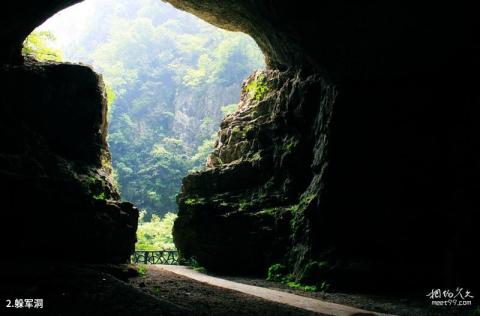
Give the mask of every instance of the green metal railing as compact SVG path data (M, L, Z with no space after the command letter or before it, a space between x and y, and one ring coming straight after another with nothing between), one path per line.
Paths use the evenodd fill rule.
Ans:
M149 250L138 250L134 252L131 258L131 263L152 264L157 264L178 265L179 261L178 251L174 250L157 250L153 251Z

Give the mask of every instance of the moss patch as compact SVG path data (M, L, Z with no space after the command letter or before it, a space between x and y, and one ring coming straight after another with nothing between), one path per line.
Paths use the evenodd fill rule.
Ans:
M197 204L202 204L206 202L205 198L197 198L191 197L193 198L188 198L184 200L184 204L189 206Z
M247 84L246 89L247 93L248 92L250 97L255 100L259 101L265 98L266 95L269 91L270 90L266 76L264 74L260 74L256 79Z

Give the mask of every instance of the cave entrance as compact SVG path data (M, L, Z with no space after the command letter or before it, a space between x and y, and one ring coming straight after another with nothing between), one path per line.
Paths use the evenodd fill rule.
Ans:
M264 56L254 41L246 34L229 32L211 25L196 17L157 0L88 0L64 10L51 18L33 32L27 39L24 46L24 54L33 54L37 59L78 62L90 65L104 78L109 106L109 132L108 141L112 157L112 177L116 183L123 199L131 202L141 209L137 249L147 250L174 249L171 231L177 208L175 198L181 187L181 179L190 171L202 168L213 146L221 119L227 114L235 111L239 99L242 82L253 70L264 68Z

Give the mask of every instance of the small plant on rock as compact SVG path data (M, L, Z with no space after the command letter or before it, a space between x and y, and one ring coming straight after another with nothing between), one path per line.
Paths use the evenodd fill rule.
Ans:
M146 273L146 269L145 265L138 265L137 270L137 272L138 276L143 277L145 277Z
M273 281L280 282L284 281L284 279L286 275L287 270L286 266L285 266L281 264L274 264L268 269L267 278L268 281Z
M268 270L267 276L267 280L270 281L280 282L294 289L301 290L307 292L315 292L319 291L326 292L330 289L330 285L326 280L311 281L315 279L308 279L304 278L305 274L305 270L307 270L307 274L309 274L317 272L319 267L323 268L327 266L327 262L313 262L305 267L304 274L300 280L300 282L293 274L289 274L286 266L281 264L275 264L271 266Z
M246 89L247 92L249 92L250 97L258 101L262 100L265 97L269 90L268 83L266 76L264 74L260 74L256 79L247 84Z

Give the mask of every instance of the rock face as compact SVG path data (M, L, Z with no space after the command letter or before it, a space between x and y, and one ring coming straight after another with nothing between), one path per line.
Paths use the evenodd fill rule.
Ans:
M320 193L317 188L310 189L309 184L312 180L312 167L321 174L326 166L326 160L322 155L331 114L331 107L336 95L334 87L326 83L318 76L295 72L264 71L253 74L244 84L238 111L226 117L222 124L215 150L209 157L206 171L189 175L184 179L182 194L178 197L179 207L179 216L174 228L174 241L185 257L192 256L207 268L232 272L264 272L272 262L283 261L283 256L290 251L290 240L293 232L297 227L292 226L309 202ZM313 157L312 146L319 146L319 157Z
M2 85L0 127L1 150L0 155L0 180L2 184L2 233L15 234L13 239L11 235L2 237L5 251L13 255L10 259L22 260L25 256L32 260L46 258L50 260L75 260L97 262L106 261L125 262L134 248L138 212L131 204L119 202L119 196L111 181L110 155L106 141L107 120L106 122L107 106L102 79L87 66L29 61L21 66L4 66L1 70Z
M202 124L205 124L203 120L205 117L210 118L212 122L208 124L210 135L218 129L218 124L223 116L219 105L224 106L238 102L238 96L240 93L240 85L234 84L226 87L217 85L210 85L203 91L197 91L186 89L185 90L179 89L176 94L173 102L174 108L174 116L172 130L181 140L188 144L198 144L199 139L198 135L202 128Z
M479 29L467 6L396 5L378 2L367 5L325 1L315 10L306 2L296 3L261 1L209 1L169 0L175 6L193 13L219 26L250 33L265 52L271 70L263 75L268 92L252 96L248 88L257 87L258 74L245 84L240 110L222 122L218 145L210 158L207 171L186 176L179 200L180 213L174 229L175 242L183 255L194 257L207 268L232 272L263 272L271 264L282 261L301 282L327 281L337 288L404 290L463 284L474 287L479 276L473 250L478 242L476 212L480 207L476 195L480 160L477 117L479 113L478 78L474 75L480 68L476 56L479 52L472 31Z
M478 225L480 162L478 74L480 70L478 36L479 25L474 4L387 2L301 1L168 0L172 4L221 27L249 33L264 51L270 71L252 78L245 86L240 110L223 122L219 143L209 161L209 170L186 177L179 198L180 214L175 226L175 240L183 256L193 256L208 269L235 272L263 271L271 263L284 262L300 281L326 280L338 287L388 289L422 289L442 286L471 288L478 284L480 262L474 254L479 239L475 229ZM95 247L92 231L101 234L108 231L78 210L85 199L72 195L81 191L62 183L41 185L31 180L28 185L13 181L9 169L1 183L13 183L7 192L11 197L1 216L19 217L21 213L4 211L21 205L48 227L47 234L52 231L33 206L35 199L52 202L58 199L67 199L68 205L42 202L64 216L64 222L72 223L65 236L80 236L79 230L85 240L75 239L80 248ZM12 3L12 8L1 11L2 64L21 64L20 47L27 34L49 16L77 0L38 1ZM18 114L6 116L2 139L11 140L5 152L23 153L20 170L57 170L65 148L57 144L37 163L27 164L27 158L46 151L25 152L26 145L45 146L54 139L46 135L41 142L30 133L42 135ZM16 106L5 108L35 113L34 107L14 98ZM25 97L35 90L36 81L30 81L19 95ZM105 235L105 240L121 231L120 226L106 226L119 228ZM35 99L46 100L55 92L51 90ZM16 76L11 70L4 75L10 80ZM32 218L21 218L35 228ZM46 235L36 228L34 236Z

